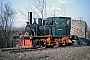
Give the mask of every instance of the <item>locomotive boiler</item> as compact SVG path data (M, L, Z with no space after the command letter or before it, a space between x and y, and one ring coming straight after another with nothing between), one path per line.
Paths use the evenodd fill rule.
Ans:
M32 48L36 47L34 48L41 47L45 47L49 46L56 47L64 45L71 45L72 43L71 39L72 41L72 36L70 35L71 23L71 18L69 17L48 17L47 19L43 20L40 18L34 18L34 22L32 24L32 12L28 12L29 23L28 21L27 24L25 28L25 34L20 35L20 45L24 48Z

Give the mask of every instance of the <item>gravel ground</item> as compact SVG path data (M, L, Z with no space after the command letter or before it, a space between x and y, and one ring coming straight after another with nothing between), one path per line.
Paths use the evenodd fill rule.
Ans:
M82 47L66 47L62 48L60 47L56 49L50 49L39 51L26 52L20 53L16 53L2 52L0 50L0 60L90 60L90 46L84 46Z

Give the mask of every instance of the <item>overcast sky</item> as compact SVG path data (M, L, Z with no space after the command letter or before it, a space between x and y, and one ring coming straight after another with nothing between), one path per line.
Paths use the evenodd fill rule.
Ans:
M50 1L49 2L49 7L47 7L47 10L52 11L50 10L56 9L60 10L60 6L61 7L63 6L60 4L64 4L63 5L66 9L66 13L67 11L66 15L67 17L71 17L73 19L80 19L81 16L83 20L87 22L87 23L90 28L90 0L52 0ZM0 0L1 1L4 3L9 2L11 2L13 6L13 8L15 8L18 13L17 12L16 18L17 18L14 24L14 26L18 27L23 26L27 25L26 24L26 20L27 21L23 15L22 17L22 15L19 11L19 10L25 12L23 13L27 14L27 11L25 9L27 8L28 4L28 0ZM57 10L55 13L55 16L62 16ZM52 13L53 16L53 11L49 13ZM50 16L52 15L48 14L46 14Z

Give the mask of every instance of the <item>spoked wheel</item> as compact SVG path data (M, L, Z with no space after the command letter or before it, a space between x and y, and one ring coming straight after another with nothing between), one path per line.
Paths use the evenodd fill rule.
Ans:
M33 41L33 47L36 48L41 47L41 41L38 39L34 40Z
M54 47L55 48L59 47L59 43L60 42L56 41Z

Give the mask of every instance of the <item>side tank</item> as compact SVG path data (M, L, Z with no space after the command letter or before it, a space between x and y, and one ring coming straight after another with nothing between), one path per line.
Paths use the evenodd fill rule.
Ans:
M39 31L44 35L51 35L51 27L48 25L42 25L44 26L39 26Z

